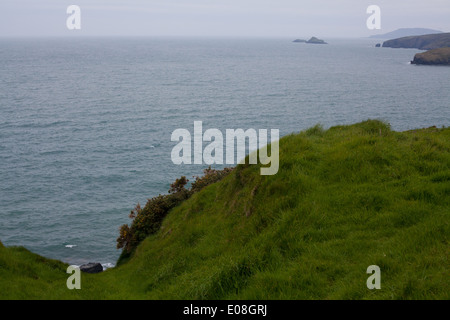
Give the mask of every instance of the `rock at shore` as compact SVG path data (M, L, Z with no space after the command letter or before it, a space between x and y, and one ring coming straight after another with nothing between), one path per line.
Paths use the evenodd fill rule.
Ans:
M442 48L430 50L425 52L416 54L413 61L411 61L412 64L423 65L445 65L450 66L450 47L446 47L448 48Z
M80 266L80 270L87 273L99 273L103 271L103 268L101 264L99 263L91 263L93 262L86 264Z
M292 42L299 43L305 43L308 41L301 39L296 39Z

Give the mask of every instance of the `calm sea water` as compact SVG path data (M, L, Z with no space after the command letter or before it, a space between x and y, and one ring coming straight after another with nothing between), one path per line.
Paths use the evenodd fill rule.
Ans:
M1 39L0 45L0 240L7 245L20 245L42 255L76 264L92 261L115 264L120 252L115 246L119 226L129 222L128 213L139 202L144 205L146 199L167 191L171 182L182 175L200 174L205 166L176 166L171 162L170 153L175 144L169 139L176 128L193 129L194 120L203 120L203 128L279 129L281 135L299 131L320 123L326 127L376 118L387 120L396 131L436 125L447 127L450 123L450 68L414 66L408 63L419 50L374 48L376 40L357 40L327 39L330 45L311 45L292 43L290 39L188 39L114 38L78 39Z

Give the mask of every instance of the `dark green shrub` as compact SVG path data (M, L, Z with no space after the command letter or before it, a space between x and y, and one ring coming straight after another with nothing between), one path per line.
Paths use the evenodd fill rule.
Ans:
M197 192L204 188L205 187L211 184L219 181L234 169L232 168L225 168L222 170L217 170L213 169L209 166L208 168L204 170L204 175L201 177L197 176L191 186L191 191L193 192Z
M119 228L119 236L117 239L117 249L123 248L122 256L127 257L138 245L142 241L148 236L157 232L160 228L163 220L171 209L190 197L194 193L199 191L205 187L220 180L233 170L232 168L226 168L222 170L215 170L210 167L204 170L204 176L200 177L197 176L189 189L184 188L189 181L184 175L172 184L167 195L159 195L150 199L142 209L139 202L129 215L130 219L134 219L129 227L126 223Z

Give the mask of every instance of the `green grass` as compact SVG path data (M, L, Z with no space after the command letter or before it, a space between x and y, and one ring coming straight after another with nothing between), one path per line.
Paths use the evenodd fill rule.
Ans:
M171 211L165 219L160 230L142 242L129 260L117 267L97 275L82 274L81 290L67 290L65 264L40 257L21 248L6 248L0 245L0 298L51 299L450 299L449 260L450 128L433 128L403 132L393 132L382 122L370 120L349 126L339 126L324 130L319 126L282 138L280 142L280 170L275 176L260 176L259 165L241 165L221 181L207 187ZM378 265L381 269L381 290L369 290L366 286L368 265Z

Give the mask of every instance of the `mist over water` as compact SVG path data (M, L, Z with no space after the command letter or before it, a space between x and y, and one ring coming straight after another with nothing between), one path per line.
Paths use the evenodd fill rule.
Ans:
M50 39L0 39L0 240L6 245L21 245L38 254L76 264L88 262L115 263L120 253L115 247L120 225L130 222L127 215L137 203L145 204L146 199L168 191L171 182L182 175L199 175L207 165L174 165L170 157L172 148L171 133L178 128L185 128L193 132L193 121L203 121L203 129L279 129L281 136L306 129L320 122L325 127L358 122L371 118L387 120L395 131L434 126L448 126L450 117L450 68L442 67L412 66L409 62L419 50L375 48L376 40L325 39L329 45L312 45L293 43L288 39L102 38Z

